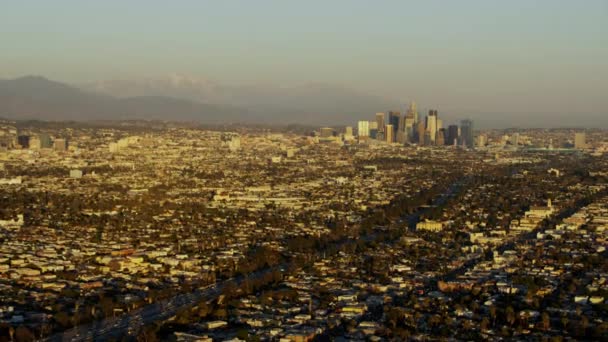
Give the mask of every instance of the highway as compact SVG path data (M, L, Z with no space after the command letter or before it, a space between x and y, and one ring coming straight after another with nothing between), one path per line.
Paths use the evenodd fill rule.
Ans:
M106 341L112 338L118 339L126 335L138 332L141 327L154 322L166 320L174 316L181 310L194 305L204 300L211 300L217 298L225 287L231 282L240 282L245 278L241 276L222 281L194 291L189 293L179 294L169 299L159 301L128 312L116 317L111 317L78 326L60 333L55 334L45 339L45 341ZM252 273L249 277L260 277L269 272L274 271L274 268L259 271Z

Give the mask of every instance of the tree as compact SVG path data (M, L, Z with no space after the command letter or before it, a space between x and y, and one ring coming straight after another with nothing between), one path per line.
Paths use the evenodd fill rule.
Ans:
M566 331L568 328L569 319L567 315L563 315L560 320L560 321L562 325L562 330Z
M483 331L487 330L489 325L489 321L487 317L483 317L482 322L481 320L480 327L481 331Z
M583 315L580 320L579 325L581 332L581 336L585 336L586 334L586 330L589 324L589 321L587 317Z
M542 329L545 331L549 330L550 326L550 317L548 313L547 312L543 312L541 316L541 321Z
M22 325L16 329L15 334L16 341L21 342L25 342L34 341L35 337L33 333L26 327Z
M491 305L489 310L491 319L492 319L492 326L495 326L496 322L496 307L493 305Z
M505 314L507 323L512 326L514 324L515 320L515 313L513 307L509 306L507 306Z

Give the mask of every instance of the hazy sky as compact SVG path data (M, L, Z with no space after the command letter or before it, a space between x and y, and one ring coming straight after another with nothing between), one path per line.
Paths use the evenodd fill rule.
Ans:
M277 0L156 1L152 0L54 1L0 0L0 78L34 74L68 82L153 77L174 72L230 83L262 83L279 84L328 83L344 85L374 94L459 110L505 113L511 111L538 113L562 112L608 114L608 0L523 0L427 1L338 0L300 1Z

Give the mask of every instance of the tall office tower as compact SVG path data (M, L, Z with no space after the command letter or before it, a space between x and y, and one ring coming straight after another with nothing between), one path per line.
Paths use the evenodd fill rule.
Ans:
M346 126L345 129L345 136L351 136L352 138L353 134L353 127L351 126Z
M443 128L443 122L442 120L438 118L437 121L437 131L438 131Z
M29 148L30 144L30 136L26 135L19 135L18 138L18 144L23 148Z
M450 125L448 128L446 144L449 145L457 145L458 137L458 126L456 125Z
M52 148L53 146L52 140L51 139L49 135L45 133L41 133L39 136L39 137L41 148Z
M333 136L334 134L334 132L333 128L327 127L322 127L320 130L320 136L323 138L328 138Z
M418 121L418 114L415 102L411 102L405 116L404 121L406 139L410 142L415 142L415 126Z
M407 141L407 134L404 128L402 127L401 127L397 130L397 134L395 138L395 141L401 144L405 144Z
M514 133L510 138L510 142L513 146L517 147L519 144L519 133Z
M377 134L376 138L379 140L384 140L385 134L385 113L380 112L375 114L375 121L378 133Z
M430 143L433 144L435 143L436 133L438 128L437 125L437 118L438 120L437 111L435 110L429 110L428 117L427 115L426 121L427 121L426 125L426 129L429 134L430 138Z
M369 121L365 120L361 120L363 121L358 121L358 136L361 137L369 137L370 131L369 125Z
M437 131L436 136L436 145L445 145L446 139L446 130L443 128L441 128Z
M41 142L39 137L37 136L32 136L30 139L29 144L29 148L33 150L39 150L41 147Z
M586 144L586 134L583 132L577 132L579 133L575 133L574 141L574 145L575 149L584 149L587 147Z
M487 142L487 136L482 134L477 137L477 146L482 148L486 146Z
M411 102L407 112L407 115L412 117L415 124L416 123L419 121L418 115L417 106L415 102Z
M375 120L373 121L369 121L369 137L372 139L378 139L378 135L379 129L378 124ZM383 132L382 134L384 134Z
M469 148L473 148L474 146L473 129L473 121L469 119L466 119L461 121L461 125L460 126L461 132L460 137L461 135L462 145L463 145Z
M388 124L392 125L393 133L393 139L396 137L398 128L399 128L400 116L400 112L396 112L390 111L388 113Z
M389 143L393 143L394 141L394 130L392 125L390 124L389 124L385 126L386 142Z
M421 120L417 124L417 130L416 128L417 134L416 133L417 136L418 144L422 146L426 144L427 142L425 139L426 130L425 127L425 122Z
M53 143L53 147L56 151L61 152L66 150L67 148L67 141L64 139L55 139Z

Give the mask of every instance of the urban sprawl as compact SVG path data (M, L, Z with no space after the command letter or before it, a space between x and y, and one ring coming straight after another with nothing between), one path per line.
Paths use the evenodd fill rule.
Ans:
M423 119L412 102L405 112L370 113L370 121L358 121L355 126L312 129L237 125L211 128L168 122L75 122L0 121L0 341L329 341L462 340L605 340L608 335L608 182L608 131L600 129L476 129L471 119L445 127L437 110L430 110Z

